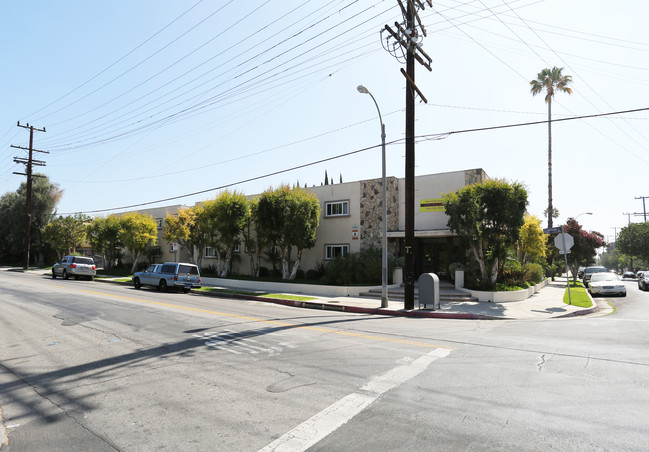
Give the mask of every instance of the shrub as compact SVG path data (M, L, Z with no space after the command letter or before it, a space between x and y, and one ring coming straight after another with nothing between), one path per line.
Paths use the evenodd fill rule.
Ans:
M298 269L296 272L296 279L305 279L305 273L302 269Z
M381 284L382 280L382 254L380 249L371 248L361 250L359 253L352 253L342 258L338 258L328 261L325 267L325 272L320 281L324 284L347 285L354 284ZM392 274L389 269L394 267L394 260L388 263L388 275Z
M532 263L528 263L525 267L526 274L525 275L525 280L532 283L532 284L536 284L542 281L544 277L544 272L543 268L540 264Z
M526 270L522 268L515 268L514 266L511 268L505 268L499 276L499 283L508 286L516 286L520 287L524 285L526 281L525 277L526 273Z
M268 277L270 273L268 268L266 267L260 267L259 270L259 277Z

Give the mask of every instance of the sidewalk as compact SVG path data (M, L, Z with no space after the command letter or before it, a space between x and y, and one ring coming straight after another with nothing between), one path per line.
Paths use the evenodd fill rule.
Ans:
M604 314L611 309L606 302L595 299L593 307L583 308L565 304L563 300L567 282L565 278L558 278L529 298L523 301L498 303L485 302L453 301L441 301L439 310L424 309L404 310L402 301L388 301L388 308L380 308L381 303L379 299L355 297L317 297L310 301L294 301L251 296L235 296L242 298L275 303L296 307L358 313L426 318L467 319L503 320L539 319L560 318L591 314L597 312Z

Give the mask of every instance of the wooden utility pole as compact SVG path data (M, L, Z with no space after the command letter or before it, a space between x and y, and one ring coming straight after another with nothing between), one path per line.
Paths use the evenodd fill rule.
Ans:
M415 267L416 246L414 233L415 225L415 96L419 95L423 102L428 102L415 83L415 61L431 71L430 64L432 60L423 50L419 42L418 25L422 35L427 36L417 11L425 9L425 4L432 8L432 0L397 0L404 17L404 25L395 22L396 31L386 24L384 30L390 33L383 46L401 62L405 58L406 70L400 69L406 80L405 149L405 226L404 247L405 251L404 262L404 309L414 309ZM391 39L397 42L392 45L387 42ZM407 3L404 8L403 1Z
M635 197L635 199L642 199L643 203L643 209L644 221L646 224L647 220L647 214L645 204L645 199L649 198L649 196L641 196L639 197Z
M408 81L406 82L405 143L405 236L404 245L405 249L404 270L404 309L414 309L415 269L415 241L414 232L415 184L414 180L415 176L415 92L412 88L415 84L415 61L414 52L408 50L406 58L406 72ZM415 30L414 23L414 6L412 1L407 1L406 24L408 30Z
M18 120L17 126L30 130L29 148L19 146L11 145L11 147L28 151L28 159L15 157L14 162L26 165L26 172L22 173L14 172L14 174L23 175L27 176L26 189L26 210L24 254L24 268L28 270L30 259L30 238L31 216L32 181L33 177L44 177L39 175L33 175L32 166L45 166L45 162L40 160L33 160L33 152L38 152L47 153L49 152L33 149L33 137L34 131L46 132L45 128L39 129L27 124L22 126Z

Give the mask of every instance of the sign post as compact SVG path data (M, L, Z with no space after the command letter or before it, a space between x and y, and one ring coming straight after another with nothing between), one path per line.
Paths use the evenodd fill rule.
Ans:
M567 283L567 287L569 298L569 304L571 304L570 283L570 279L568 273L568 266L567 255L574 244L574 239L569 233L562 232L556 236L554 240L555 245L559 250L560 254L564 255L566 273ZM563 226L559 229L563 230Z

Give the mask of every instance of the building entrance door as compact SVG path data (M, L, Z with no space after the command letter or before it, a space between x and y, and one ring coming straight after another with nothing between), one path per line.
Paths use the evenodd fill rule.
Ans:
M448 264L448 244L446 239L418 239L417 247L418 253L416 261L416 271L417 277L423 273L434 273L438 275L440 279L448 279L448 274L447 270Z

